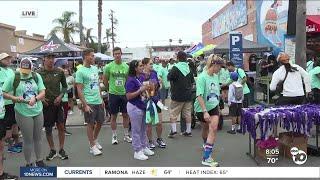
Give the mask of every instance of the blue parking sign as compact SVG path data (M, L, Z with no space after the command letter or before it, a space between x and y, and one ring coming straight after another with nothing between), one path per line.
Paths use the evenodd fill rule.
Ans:
M230 37L229 35L230 41L230 51L229 49L230 56L229 56L231 61L234 63L237 68L242 68L243 66L243 55L242 38L242 34L238 33L230 33Z

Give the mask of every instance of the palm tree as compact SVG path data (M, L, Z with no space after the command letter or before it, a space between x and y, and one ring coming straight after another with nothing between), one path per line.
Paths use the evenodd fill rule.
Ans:
M101 52L101 36L102 20L102 0L98 0L98 52Z
M78 27L79 27L79 23L75 21L72 21L71 18L76 14L75 12L65 11L60 18L57 18L53 20L53 23L59 24L53 28L51 32L51 34L53 34L58 32L62 34L63 34L64 40L65 43L69 43L74 40L73 39L71 35L75 33L79 32Z
M107 51L110 47L110 39L112 39L112 33L111 28L107 28L106 31L106 37L102 38L107 40L107 44L106 42L107 46ZM116 36L116 34L114 33L115 38Z
M93 28L88 28L90 29L85 28L83 29L87 32L83 33L84 35L84 42L86 46L87 47L91 46L95 43L94 40L94 39L98 39L96 37L91 35L91 32Z
M84 39L83 30L83 26L82 21L83 23L82 10L82 0L79 0L79 24L80 38L80 46L84 45Z

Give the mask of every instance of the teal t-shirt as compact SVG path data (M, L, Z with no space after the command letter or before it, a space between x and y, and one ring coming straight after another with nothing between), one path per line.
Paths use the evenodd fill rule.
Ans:
M19 97L23 97L23 99L28 101L29 100L34 96L38 95L40 91L45 90L45 87L43 83L42 77L37 73L36 74L38 79L38 83L37 84L33 78L32 80L32 77L31 72L29 75L25 77L21 74L21 79L19 84L16 90L16 96ZM29 104L23 103L15 103L15 111L26 117L32 117L37 116L41 113L43 109L43 105L41 101L37 101L35 105L31 106ZM14 76L10 77L7 81L6 80L3 86L3 91L6 92L12 92L13 88Z
M306 71L309 72L313 69L314 62L310 60L310 61L307 62L306 67Z
M0 67L0 86L2 86L6 80L11 78L15 76L15 72L10 68L6 68ZM12 100L5 99L4 102L5 105L13 104ZM13 93L13 92L12 90L11 92L8 93L12 95Z
M158 76L159 78L160 76L158 75L162 73L162 67L163 69L162 65L158 64L153 64L153 70L155 70L157 72Z
M0 85L0 120L2 120L4 118L5 114L5 108L4 105L5 107L4 100L2 89L2 85Z
M167 68L162 67L161 71L158 76L162 79L162 84L165 89L169 89L170 87L170 82L169 82L167 77L169 72Z
M125 95L126 91L125 90L125 83L128 76L129 68L129 67L126 63L122 62L121 64L114 63L116 62L114 61L105 66L104 73L104 75L108 78L109 84L109 92L110 94L119 95Z
M207 71L203 71L199 76L197 79L196 84L196 96L202 96L203 100L204 100L207 111L209 111L213 109L218 106L220 98L220 93L219 78L217 74L213 74L212 76L208 75ZM200 105L197 99L196 100L194 104L194 108L195 112L202 112L201 106Z
M242 83L241 82L244 77L246 77L245 71L244 70L240 68L236 68L235 72L236 72L238 73L240 78L238 78L238 82ZM250 93L250 89L248 87L247 83L244 83L243 86L243 93L246 94Z
M320 78L316 75L320 73L320 67L318 66L316 66L316 67L310 70L309 73L309 74L311 78L311 89L318 88L316 89L320 89Z
M228 70L224 68L221 68L221 69L218 74L219 80L221 84L228 84L229 78L230 78L230 74Z
M176 63L172 64L169 63L167 66L167 69L170 71L175 64Z
M65 93L63 97L62 98L62 102L68 102L68 93ZM60 82L60 91L62 88L62 84Z
M98 105L98 104L102 104L102 98L101 100L99 81L99 77L98 73L99 73L98 69L95 65L94 67L92 64L90 68L84 66L79 68L76 73L76 83L81 84L83 84L83 94L87 104Z

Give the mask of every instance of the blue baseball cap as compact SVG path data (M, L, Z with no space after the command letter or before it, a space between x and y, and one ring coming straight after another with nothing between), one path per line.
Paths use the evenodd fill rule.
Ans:
M230 77L233 81L237 81L238 79L238 73L236 72L232 72L230 73Z

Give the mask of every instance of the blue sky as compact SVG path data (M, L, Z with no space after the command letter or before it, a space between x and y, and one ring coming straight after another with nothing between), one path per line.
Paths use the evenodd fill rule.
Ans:
M183 43L196 43L201 41L201 25L216 12L229 2L229 0L217 1L153 1L103 1L103 26L102 37L105 37L105 29L110 26L109 14L111 9L115 11L114 15L119 21L116 32L118 36L116 39L119 43L115 44L121 47L140 47L148 45L161 45L168 44L170 38L175 40L182 39ZM10 24L16 26L18 30L27 30L28 35L34 33L48 35L51 29L55 26L51 21L55 18L60 17L63 11L73 11L78 13L78 0L72 1L1 1L0 12L0 23ZM93 28L92 35L97 36L97 1L91 0L83 0L83 22L84 26ZM22 9L38 9L38 18L21 18L20 16ZM79 39L79 35L75 35L74 38L77 42ZM78 16L74 16L74 20L78 21ZM177 45L177 40L172 43Z

